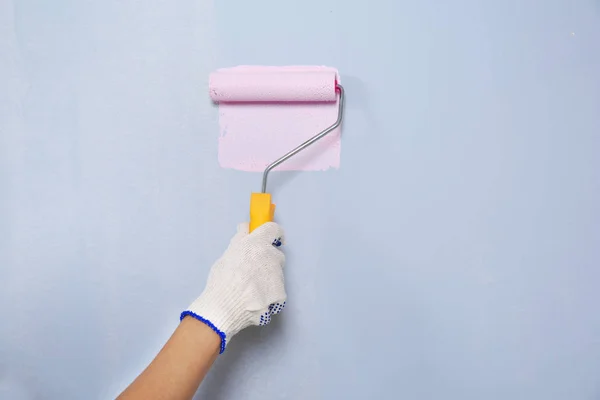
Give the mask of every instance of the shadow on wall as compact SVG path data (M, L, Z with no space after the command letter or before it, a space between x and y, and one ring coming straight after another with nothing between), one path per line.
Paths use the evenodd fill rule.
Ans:
M194 397L194 400L210 399L215 400L222 400L236 398L236 387L243 386L249 380L248 371L252 371L252 364L257 358L254 354L262 352L265 348L270 347L270 341L277 337L282 338L283 322L280 318L285 318L284 314L280 314L266 327L249 327L238 334L227 348L225 352L217 358L215 364L207 376Z

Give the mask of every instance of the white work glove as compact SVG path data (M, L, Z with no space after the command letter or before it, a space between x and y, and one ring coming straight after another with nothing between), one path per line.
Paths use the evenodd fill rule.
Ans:
M286 297L283 270L285 256L279 247L283 240L283 231L276 223L270 222L259 227L250 234L247 222L239 225L237 233L232 239L227 249L220 259L212 266L204 292L181 315L180 319L190 315L211 327L221 338L221 354L234 335L246 327L253 325L266 325L270 323L272 315L279 314L285 305Z

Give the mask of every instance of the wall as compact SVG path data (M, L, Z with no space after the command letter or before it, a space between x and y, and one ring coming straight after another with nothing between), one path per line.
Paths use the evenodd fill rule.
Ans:
M600 116L600 2L593 0L579 2L534 0L433 2L310 0L286 2L133 1L7 0L0 3L0 390L0 399L112 398L152 359L177 324L179 312L201 292L210 266L247 213L249 192L258 188L261 174L219 169L217 161L217 112L207 98L207 75L213 68L243 64L284 65L311 64L336 66L341 72L348 96L340 169L323 172L276 173L271 180L280 222L288 232L287 258L288 306L284 314L266 329L251 329L236 337L200 390L198 399L441 399L590 399L600 397L600 315L597 311L600 250Z

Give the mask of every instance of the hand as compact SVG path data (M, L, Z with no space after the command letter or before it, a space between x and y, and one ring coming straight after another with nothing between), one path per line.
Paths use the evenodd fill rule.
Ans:
M253 325L267 325L271 320L271 316L280 313L285 305L286 297L283 270L285 256L279 247L283 240L283 231L276 223L268 222L248 234L248 224L239 224L237 233L232 239L225 253L212 267L203 293L181 315L181 319L189 315L205 323L221 337L221 354L233 336L246 327Z

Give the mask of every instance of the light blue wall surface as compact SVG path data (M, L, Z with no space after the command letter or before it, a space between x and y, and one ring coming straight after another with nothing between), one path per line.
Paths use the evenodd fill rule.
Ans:
M107 399L116 396L151 359L177 325L179 314L202 290L210 265L224 249L238 222L246 218L250 190L258 189L261 175L220 169L217 162L217 112L207 98L207 74L215 68L243 64L321 64L339 67L348 97L340 170L275 174L272 180L279 220L288 233L286 280L289 300L285 313L266 329L250 329L236 337L198 393L206 399L600 399L600 34L600 4L597 0L417 1L374 0L230 1L77 1L5 0L0 2L0 399Z

